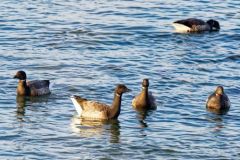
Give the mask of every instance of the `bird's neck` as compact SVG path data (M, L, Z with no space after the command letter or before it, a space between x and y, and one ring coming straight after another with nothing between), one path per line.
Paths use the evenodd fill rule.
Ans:
M29 96L30 94L30 90L28 86L27 85L26 80L19 80L17 89L17 93L18 95Z
M150 105L148 103L148 88L146 87L142 87L141 97L142 105L146 106Z
M115 92L114 94L114 98L113 101L110 111L109 115L110 114L109 118L114 119L112 118L117 118L119 116L121 109L121 102L122 94L119 94Z

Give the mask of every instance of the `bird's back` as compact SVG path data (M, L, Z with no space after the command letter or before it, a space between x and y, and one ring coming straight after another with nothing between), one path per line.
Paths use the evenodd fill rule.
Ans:
M189 18L189 19L180 20L173 22L175 23L182 24L186 26L191 28L193 25L205 25L206 23L202 20L193 18Z
M74 96L74 98L72 99L75 104L74 103L76 110L77 110L79 115L84 118L99 119L108 119L108 111L110 108L110 106L106 105L106 104L94 101L89 100L82 98L79 96Z
M48 80L36 80L32 81L27 81L27 86L29 87L31 96L37 96L41 95L50 94L50 90L49 87L50 81Z

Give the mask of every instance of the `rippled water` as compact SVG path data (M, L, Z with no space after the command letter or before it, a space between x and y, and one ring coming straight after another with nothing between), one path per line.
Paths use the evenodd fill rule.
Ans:
M4 0L0 5L0 105L0 159L237 159L240 155L240 131L239 102L240 90L239 83L240 55L239 51L240 41L240 1L235 0L223 1L218 0L211 2L202 0L194 1L163 1L151 0L147 1L139 0L134 1L128 0L117 1L113 0L92 1L62 0L52 1L48 0L28 1ZM123 83L132 89L131 93L123 95L122 110L118 120L102 122L82 120L76 117L76 113L69 97L74 93L90 99L96 99L103 102L111 103L113 96L113 91L117 83ZM16 71L21 69L27 72L29 79L50 79L53 86L51 95L37 98L27 98L17 97L15 92L17 81L12 78ZM187 17L198 17L205 20L212 18L220 21L221 31L216 33L196 34L181 34L175 33L171 25L173 21ZM132 109L131 100L141 89L141 82L143 78L150 78L150 89L156 97L158 104L157 110L147 113L139 113ZM205 100L213 91L217 85L223 85L232 103L230 111L225 115L216 115L205 110Z

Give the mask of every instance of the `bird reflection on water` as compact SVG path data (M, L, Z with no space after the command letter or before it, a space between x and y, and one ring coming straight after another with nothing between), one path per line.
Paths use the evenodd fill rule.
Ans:
M71 127L73 132L83 137L87 138L92 137L94 138L99 137L110 134L109 141L111 143L119 143L120 139L120 126L119 121L118 119L104 120L92 119L88 119L80 118L76 116L73 116L71 123Z
M18 96L16 97L17 111L17 117L19 118L25 115L25 112L26 100L25 96Z
M215 114L213 111L213 114L211 110L208 114L207 112L206 118L211 124L215 124L213 125L214 126L210 125L214 132L219 132L223 129L221 128L224 128L224 118L222 114Z
M26 108L26 107L36 103L47 103L50 96L51 95L47 95L39 97L35 97L21 96L17 95L19 96L16 96L16 98L17 116L18 120L23 121L23 117L25 116Z
M228 113L229 109L229 108L218 109L206 107L207 112L208 110L207 116L207 120L210 122L215 123L214 129L213 127L214 132L218 132L222 130L222 128L224 128L223 122L224 120L224 115L226 115Z
M135 109L136 111L136 117L139 121L141 128L145 128L149 126L148 125L146 121L145 120L147 117L152 115L155 110L151 109Z

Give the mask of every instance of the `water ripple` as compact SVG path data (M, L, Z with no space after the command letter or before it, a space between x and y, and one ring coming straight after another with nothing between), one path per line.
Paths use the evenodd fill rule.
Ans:
M185 159L235 159L240 156L239 147L239 103L238 99L240 91L239 84L239 29L240 5L239 1L217 1L211 2L204 0L175 2L171 1L142 0L134 1L130 0L118 1L109 0L105 1L78 1L74 0L62 1L24 1L6 0L0 4L0 58L1 62L0 66L0 104L1 112L0 133L0 155L1 159L130 159ZM121 113L117 121L100 122L96 121L85 121L76 117L74 108L69 98L73 94L77 94L89 99L98 100L111 105L115 86L119 83L124 83L133 91L123 96ZM12 78L17 70L25 70L28 74L29 79L50 79L53 85L51 96L36 98L24 98L16 96L17 81ZM212 18L220 21L221 30L215 33L197 34L183 34L175 33L172 26L172 22L179 19L191 17L202 18L206 20ZM157 110L145 113L135 111L131 106L132 98L141 91L141 82L143 78L150 78L150 89L156 98L158 106ZM212 93L217 85L223 85L232 103L230 111L225 115L216 115L206 110L205 105L207 97Z

